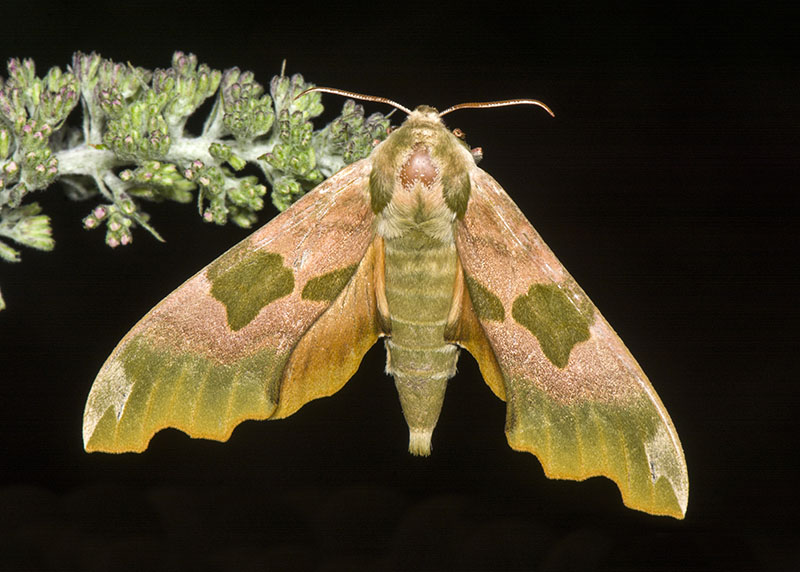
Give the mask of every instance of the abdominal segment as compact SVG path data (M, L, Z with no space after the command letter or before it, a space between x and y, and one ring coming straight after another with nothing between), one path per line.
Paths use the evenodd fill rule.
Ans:
M457 268L457 256L454 244L438 241L421 232L410 230L399 237L387 240L385 244L386 293L391 325L391 337L386 340L387 356L387 373L394 376L404 415L409 427L409 452L418 455L430 455L431 437L441 411L447 380L455 374L459 348L445 341L444 334L452 302Z

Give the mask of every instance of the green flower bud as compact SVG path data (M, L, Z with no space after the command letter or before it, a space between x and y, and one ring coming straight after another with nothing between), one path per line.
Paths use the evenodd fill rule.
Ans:
M8 207L14 209L20 206L24 197L28 194L29 190L27 186L24 182L20 182L8 190L8 194L6 200Z
M301 98L294 99L301 93L314 85L306 83L302 75L296 74L290 77L282 76L276 76L271 80L270 91L275 102L275 107L279 115L283 112L299 112L304 120L319 116L324 109L321 103L321 93L317 92L308 93Z
M246 166L247 162L239 156L233 154L232 150L228 145L218 142L214 142L209 147L209 153L215 158L222 162L227 162L234 170L238 171L242 169Z
M96 100L103 112L110 118L117 119L121 117L124 111L125 103L125 99L115 85L104 89L98 89L96 92Z
M16 234L13 239L22 244L41 250L49 251L54 248L55 243L52 237L52 232L50 224L50 218L45 215L36 215L23 218L15 227Z
M280 211L284 211L305 192L299 182L290 176L285 176L280 178L273 184L272 197L272 201L275 207Z
M246 160L236 155L232 154L228 159L228 163L234 170L239 171L243 169L246 166L247 162Z
M210 145L208 150L210 155L215 158L222 162L227 161L230 157L232 153L231 149L228 145L219 142L215 142Z
M85 97L91 97L97 82L97 73L101 63L102 59L100 55L94 52L88 55L81 52L76 52L73 56L71 69L80 87L80 90Z
M376 142L386 138L390 122L388 118L378 113L372 115L365 121L363 107L348 99L343 107L341 115L331 122L325 131L328 139L327 146L330 153L342 155L344 163L348 164L365 157L370 153Z
M31 203L6 212L3 222L4 224L3 234L24 245L42 250L52 250L54 244L49 217L41 214L41 207L36 203Z
M119 201L119 206L122 212L128 215L133 214L136 210L136 206L132 199L128 198L124 198Z
M21 132L22 127L28 119L27 111L23 95L22 90L11 81L5 84L0 92L0 115L4 117L17 135Z
M25 92L36 89L36 81L35 64L32 59L27 59L21 60L17 58L12 58L8 63L7 67L9 74L9 83L13 83Z
M0 160L3 160L9 157L11 150L12 137L8 129L4 127L0 127Z
M92 214L99 222L105 219L109 212L107 207L103 205L99 205L93 209Z
M266 187L258 183L257 177L246 177L239 180L239 184L233 187L228 190L228 196L231 202L235 205L246 208L252 211L257 211L263 209L263 201L262 197L266 194Z
M172 67L165 70L156 70L153 77L153 88L155 92L168 94L168 102L165 107L164 114L169 123L173 125L182 125L186 120L205 100L216 92L222 77L221 71L212 70L205 64L197 65L197 59L195 55L175 52L172 62Z
M273 124L274 116L272 105L272 100L269 95L265 95L263 87L254 81L252 72L242 72L237 68L232 68L224 73L221 81L220 94L223 110L223 124L232 135L239 141L249 141L268 132Z
M38 100L38 106L35 115L39 120L53 127L59 127L67 117L78 102L79 96L79 83L76 77L71 73L63 73L60 68L54 67L49 70L48 74L41 82L43 89Z
M20 262L20 252L1 241L0 242L0 258L8 262Z
M92 215L88 215L83 218L82 222L85 229L89 230L97 227L99 223L98 219Z
M235 224L243 228L250 228L258 219L256 213L236 206L230 208L230 220Z
M48 147L41 148L29 151L24 155L21 165L25 180L30 190L35 190L44 188L50 185L56 177L58 173L58 160L52 154Z
M159 159L164 157L169 150L171 143L167 125L161 111L166 101L164 94L156 94L150 90L145 97L128 105L120 116L109 120L103 142L122 159L131 160Z

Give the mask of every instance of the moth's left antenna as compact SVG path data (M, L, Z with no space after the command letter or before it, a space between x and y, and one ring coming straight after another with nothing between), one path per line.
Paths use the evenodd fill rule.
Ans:
M387 104L406 113L407 115L411 115L411 110L394 101L387 98L362 94L341 89L317 86L318 87L312 87L305 90L295 97L296 99L310 92L318 91L319 92L334 94L361 100Z

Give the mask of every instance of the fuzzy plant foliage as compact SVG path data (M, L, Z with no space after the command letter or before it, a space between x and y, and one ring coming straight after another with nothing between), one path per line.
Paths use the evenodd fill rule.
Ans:
M175 52L171 67L152 71L78 51L65 71L56 66L39 78L32 60L10 59L7 78L0 76L0 258L12 263L20 260L19 245L50 251L54 246L49 217L28 196L51 186L65 190L71 199L93 201L82 223L86 229L105 228L105 241L111 248L132 243L134 230L141 227L161 241L142 206L147 202L173 201L196 204L202 220L222 225L230 222L246 228L255 223L269 184L273 204L281 211L341 167L368 155L375 143L386 136L390 120L378 113L365 118L363 108L348 99L338 117L317 130L310 121L323 112L320 92L297 96L311 86L299 75L273 77L267 88L256 81L253 73L235 68L219 71L199 62L194 55ZM187 129L187 121L202 107L208 114L198 134Z

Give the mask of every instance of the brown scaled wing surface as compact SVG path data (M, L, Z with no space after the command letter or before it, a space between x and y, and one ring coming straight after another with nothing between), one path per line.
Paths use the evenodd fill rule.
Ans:
M380 334L373 286L376 249L368 187L371 160L364 159L338 172L287 210L217 259L168 296L131 329L104 364L92 388L84 415L84 442L87 449L115 452L144 450L152 436L162 428L175 427L194 437L225 440L242 420L286 417L309 400L332 394L345 384Z

